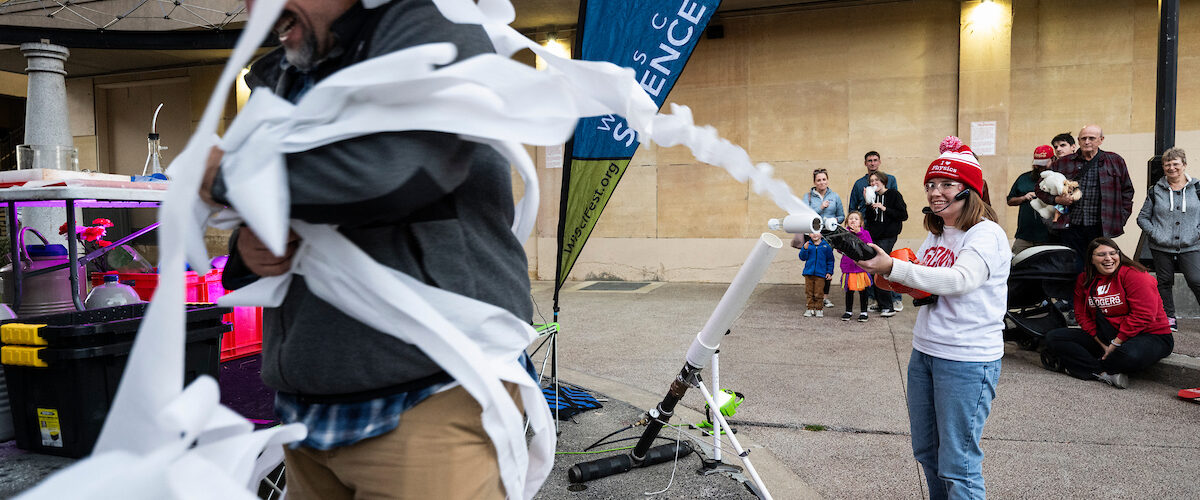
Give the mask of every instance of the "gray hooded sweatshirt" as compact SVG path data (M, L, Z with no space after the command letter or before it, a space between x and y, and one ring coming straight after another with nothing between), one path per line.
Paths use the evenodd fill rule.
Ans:
M514 211L510 164L491 147L460 139L452 134L415 131L367 135L286 156L292 217L314 223L336 224L340 232L378 262L434 286L504 308L520 318L532 317L527 263L522 243L510 232ZM441 368L414 346L367 326L311 293L303 276L294 276L281 307L264 309L262 378L267 385L279 391L306 396L338 396L355 401L419 389L445 377ZM480 26L447 22L430 0L396 0L369 12L357 4L331 27L339 40L330 57L312 71L315 81L358 61L427 42L454 42L460 59L494 50ZM282 53L277 49L253 64L246 81L273 88L277 94L292 98L302 75L280 63ZM237 288L257 279L245 266L237 252L232 252L223 279L227 288ZM224 193L223 181L213 186L214 198Z
M1187 182L1181 191L1172 191L1166 178L1160 178L1148 191L1146 200L1137 218L1137 224L1146 234L1151 250L1180 253L1200 250L1200 181L1187 176Z

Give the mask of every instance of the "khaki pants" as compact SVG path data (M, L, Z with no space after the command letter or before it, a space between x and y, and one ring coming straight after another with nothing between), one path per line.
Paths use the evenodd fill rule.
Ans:
M805 275L806 285L806 309L813 310L824 310L824 289L827 281L822 277Z
M319 450L303 447L292 449L284 447L289 500L383 499L505 499L505 494L500 478L495 448L482 427L480 406L461 386L434 395L402 414L397 428L389 433L331 450ZM517 385L506 383L506 387L520 408Z
M1014 256L1026 249L1031 248L1037 246L1046 245L1049 243L1041 242L1034 242L1017 238L1013 242L1012 252Z

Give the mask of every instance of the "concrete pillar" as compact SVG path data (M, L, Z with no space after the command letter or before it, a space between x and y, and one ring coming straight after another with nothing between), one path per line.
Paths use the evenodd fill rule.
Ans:
M27 60L28 85L24 143L31 145L55 145L73 147L73 140L70 133L65 80L66 73L64 64L69 54L68 48L48 43L23 43L19 48Z
M74 150L73 139L70 132L65 80L66 73L64 64L70 52L66 47L44 42L40 43L23 43L20 48L27 61L28 84L24 140L26 145L39 146L60 146ZM58 234L58 229L67 218L62 208L23 207L18 211L22 226L33 227L53 243L66 244L65 238ZM58 155L40 154L32 168L57 168L59 162L55 161ZM38 243L35 237L26 243Z
M1016 177L1008 175L1009 147L1009 116L1011 105L1011 55L1013 18L1011 1L1006 0L990 1L966 1L961 4L959 49L958 128L960 138L974 150L978 156L987 182L993 207L997 208L1001 224L1006 226L1005 196L1011 186L1008 179ZM972 137L972 123L981 124L980 129L994 131L994 154L986 154L980 137ZM1028 170L1033 146L1026 150L1012 152L1024 161L1017 174ZM994 128L982 127L994 122Z

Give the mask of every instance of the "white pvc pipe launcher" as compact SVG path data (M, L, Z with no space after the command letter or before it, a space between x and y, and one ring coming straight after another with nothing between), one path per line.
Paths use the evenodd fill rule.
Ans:
M768 227L773 230L782 231L792 234L804 234L818 232L824 229L832 229L837 223L836 218L831 218L827 221L823 221L819 216L811 215L791 214L782 219L770 219L768 222Z
M686 360L691 366L702 369L707 366L713 353L719 348L721 339L732 323L740 314L745 307L751 294L776 254L783 245L781 239L770 233L763 233L702 330L697 335L687 352Z

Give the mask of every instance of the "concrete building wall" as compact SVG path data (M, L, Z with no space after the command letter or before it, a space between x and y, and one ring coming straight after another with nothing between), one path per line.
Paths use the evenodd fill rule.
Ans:
M163 166L168 167L173 159L183 150L196 127L222 70L222 66L199 66L190 68L71 79L66 80L72 133L75 145L79 150L80 168L98 172L137 175L141 175L147 153L147 137L156 106L164 104L155 128L161 137L161 144L169 148L163 154ZM229 231L209 229L205 237L210 255L220 255L227 252ZM142 227L155 221L156 210L132 210L129 217L133 227ZM222 132L236 114L236 103L232 95L227 104L223 118L218 124L218 133ZM139 245L138 250L152 260L157 259L157 247Z
M875 149L883 155L883 170L896 176L903 194L915 213L923 201L920 178L944 136L956 133L959 3L952 0L923 0L913 2L722 19L724 39L702 39L668 101L691 106L697 123L714 125L725 138L746 148L753 161L772 163L777 176L789 183L798 195L809 190L814 168L828 169L832 188L847 200L851 183L864 174L863 153ZM698 163L684 147L665 148L643 143L572 272L572 279L606 278L699 281L729 281L770 218L785 215L774 204L718 168ZM540 219L536 277L553 279L557 203ZM802 267L794 252L785 247L763 281L800 283ZM560 171L543 171L543 200L557 200ZM923 237L918 224L910 223L901 237L911 239Z
M28 77L24 74L4 71L0 71L0 95L3 95L22 98L26 97L28 84Z
M712 124L728 139L746 148L754 162L769 162L797 193L808 191L813 168L829 169L832 188L847 200L851 183L863 174L862 154L871 149L882 153L882 169L896 176L911 212L898 245L917 247L924 237L919 209L925 205L921 177L943 137L954 134L971 144L971 122L996 122L995 155L981 157L992 199L1010 236L1015 230L1017 209L1003 202L1015 177L1028 170L1033 148L1061 132L1076 134L1087 123L1101 124L1106 136L1102 149L1120 153L1128 163L1136 191L1134 211L1118 244L1132 254L1139 232L1134 219L1145 195L1146 162L1153 153L1155 68L1157 56L1158 2L1151 0L1019 0L990 2L942 0L918 1L722 19L725 38L702 40L668 101L691 106L698 124ZM769 218L782 215L777 207L716 167L698 164L686 150L642 144L569 279L730 281ZM1187 98L1200 70L1200 42L1183 36L1180 44L1177 144L1185 148L1200 146L1200 106ZM531 276L551 280L554 274L557 204L561 170L541 170L543 207L537 233L537 254L530 254ZM786 246L763 280L769 282L801 282L802 264ZM1180 33L1196 32L1200 25L1200 0L1183 0Z
M996 122L996 154L981 158L994 203L1010 236L1015 229L1016 210L1002 204L1013 179L1027 169L1032 149L1062 131L1076 132L1087 123L1100 123L1107 134L1103 148L1125 156L1136 186L1135 213L1144 198L1145 162L1152 152L1158 7L1156 0L1002 0L983 5L975 0L917 0L887 4L719 17L725 37L702 40L668 101L690 106L698 123L714 125L727 139L746 148L754 162L769 162L799 195L809 189L813 168L829 169L832 188L846 200L851 182L863 175L862 156L868 149L881 152L885 171L896 175L912 214L898 245L916 247L924 237L918 210L924 205L921 177L943 137L955 133L971 144L971 122ZM723 282L731 279L769 218L783 215L778 208L718 168L697 163L687 150L642 144L575 267L570 279L613 279ZM81 151L81 167L110 171L108 148L128 148L144 158L144 135L117 144L107 129L112 118L103 95L114 89L165 79L186 86L163 111L188 115L188 131L194 128L221 68L209 66L178 70L68 80L73 135ZM542 202L535 237L526 242L531 277L553 279L561 169L546 169L544 148L530 148L538 163ZM1177 144L1190 149L1200 143L1200 106L1188 99L1200 70L1200 40L1181 38ZM787 247L765 277L766 282L801 282L801 264ZM1200 29L1200 0L1183 0L1180 32L1186 34ZM23 75L0 75L0 91L20 95ZM1138 232L1132 217L1120 244L1132 252ZM187 137L164 136L169 158L182 149ZM132 119L134 129L145 128L155 103ZM231 96L225 123L236 114L236 102ZM525 188L514 176L514 193L520 196Z
M146 138L157 106L163 104L157 123L161 144L167 148L162 155L165 168L181 152L198 123L221 70L222 66L199 66L190 68L73 79L68 79L68 99L71 104L72 133L80 150L80 166L94 171L125 174L141 174L147 154ZM235 100L231 97L226 106L224 118L217 126L221 133L235 115ZM85 163L85 145L94 148L90 153L91 161Z

